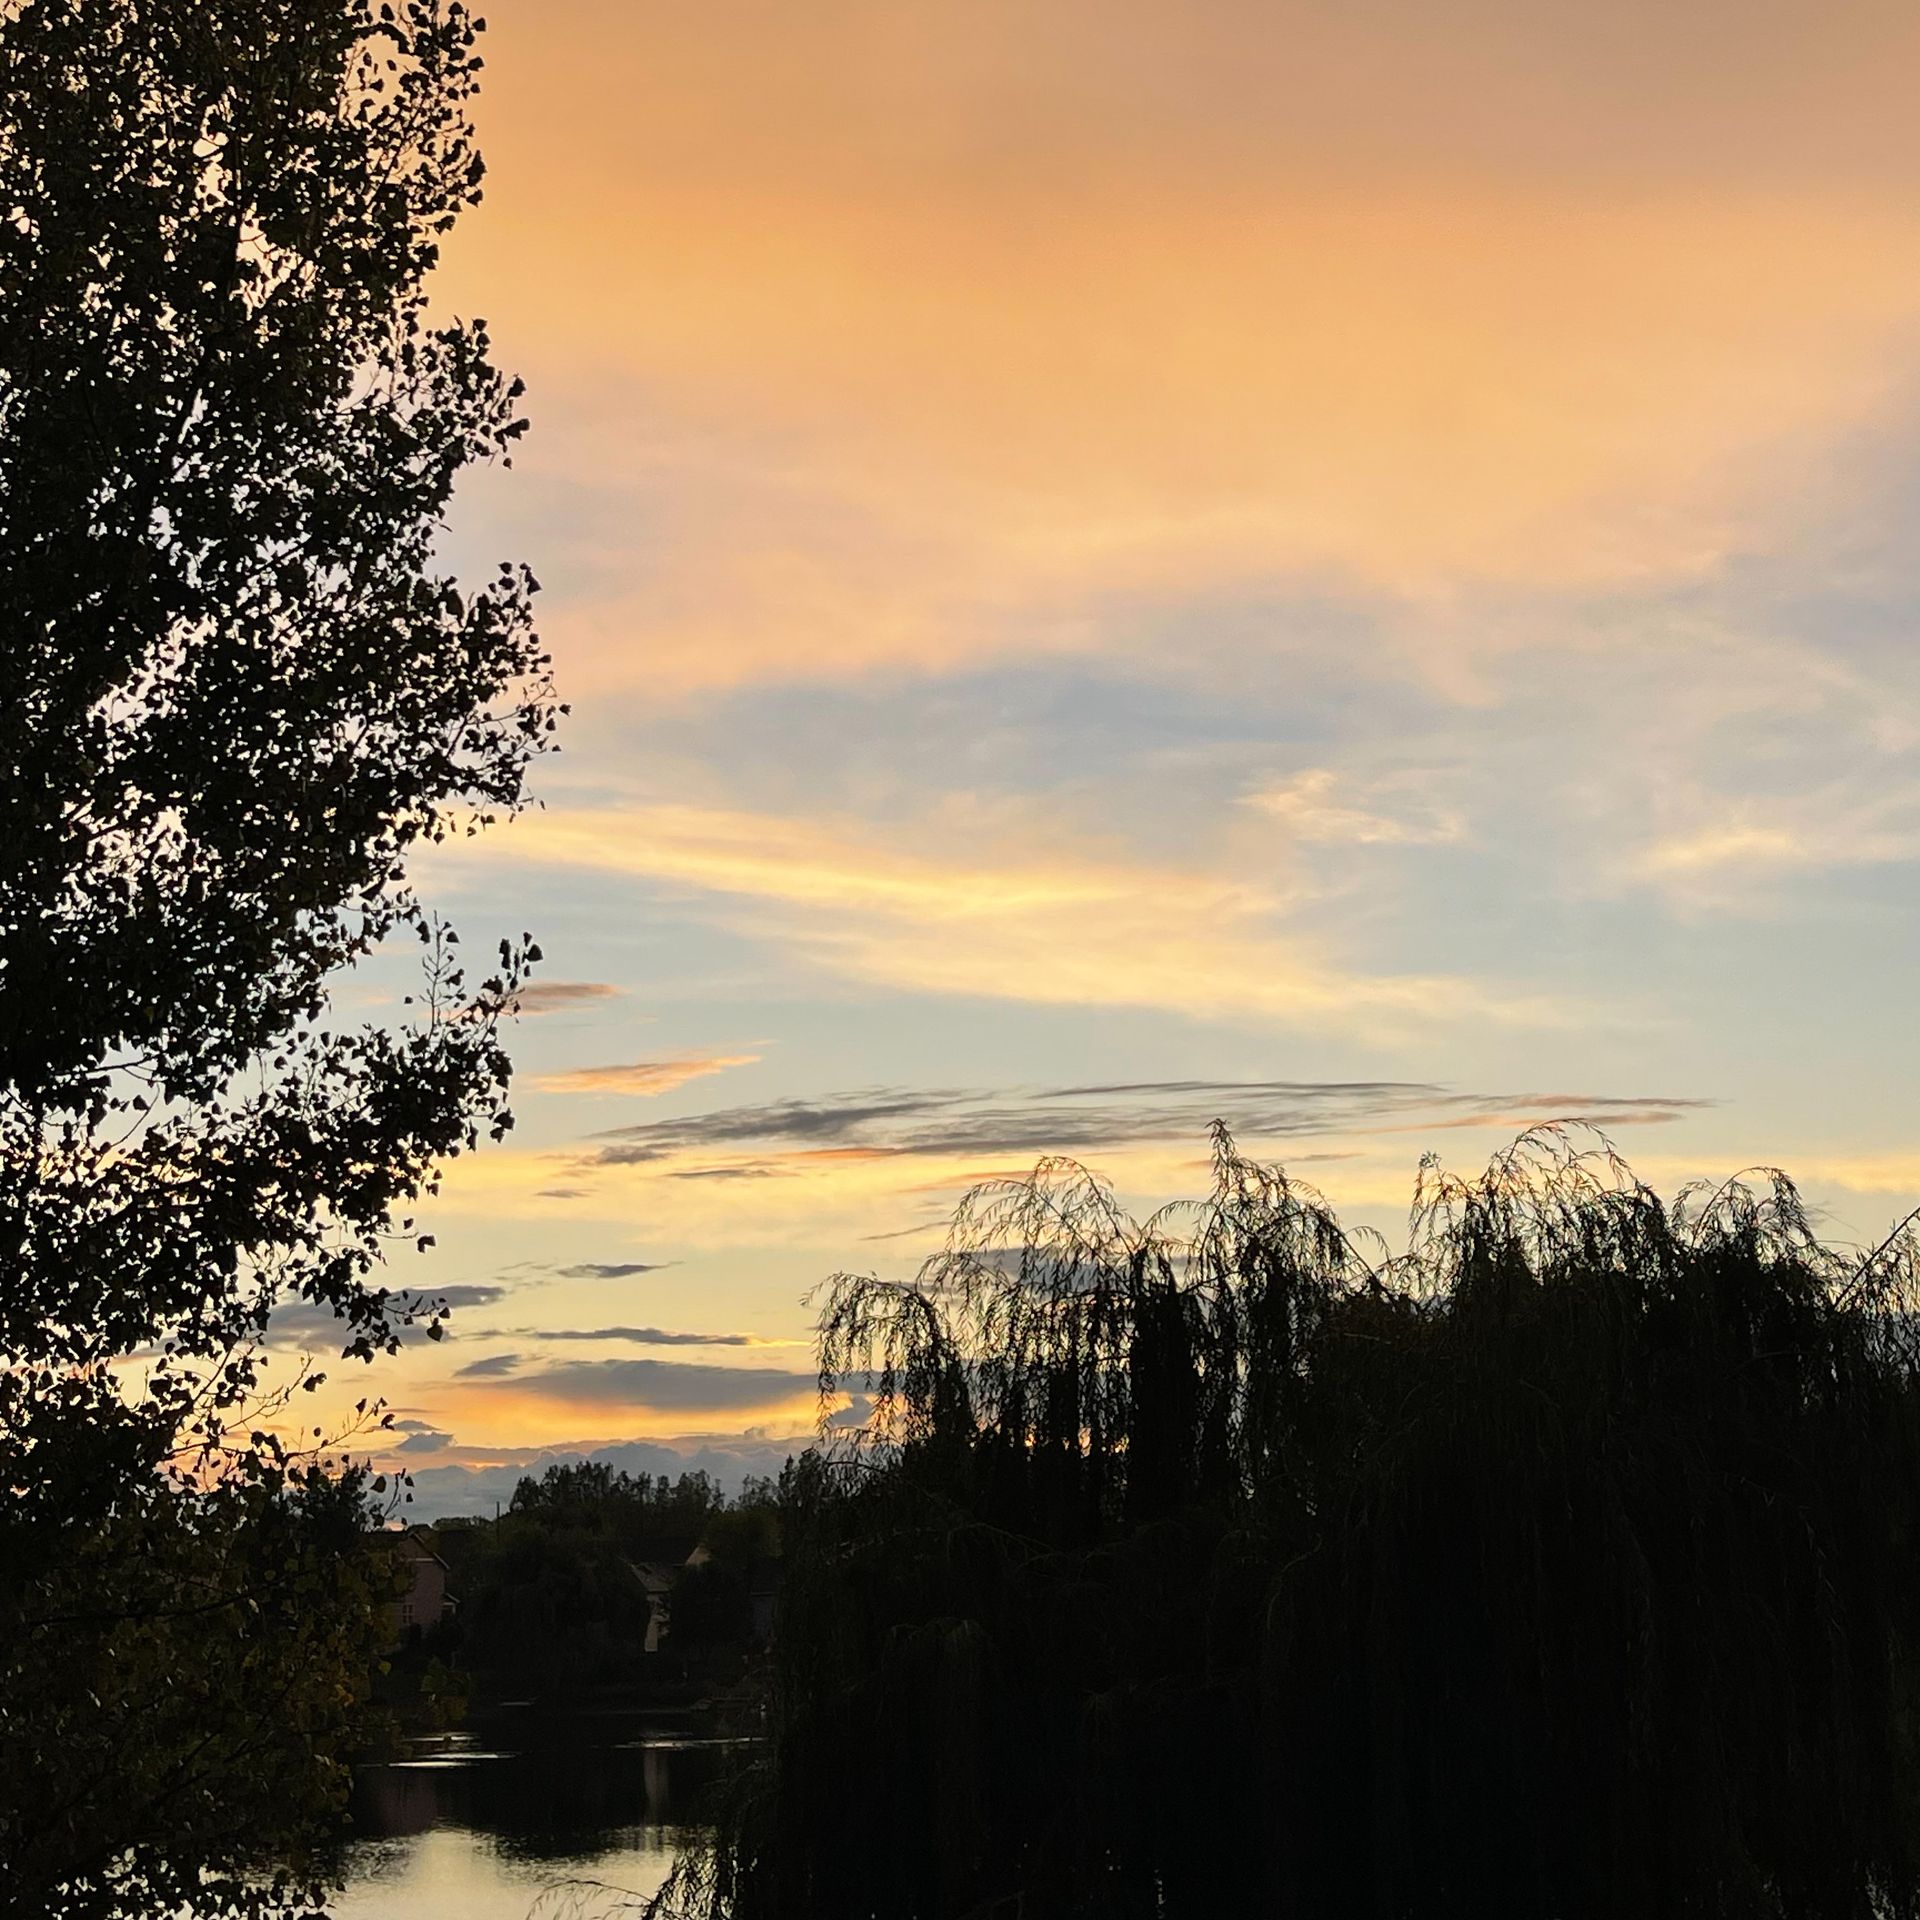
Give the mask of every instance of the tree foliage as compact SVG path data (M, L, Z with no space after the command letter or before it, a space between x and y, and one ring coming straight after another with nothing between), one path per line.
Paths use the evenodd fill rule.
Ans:
M479 27L459 0L195 0L0 0L0 853L0 1793L0 1884L29 1912L150 1913L212 1875L197 1903L217 1908L237 1842L216 1796L179 1794L136 1840L86 1811L140 1798L173 1763L168 1714L130 1715L117 1748L67 1735L102 1707L87 1679L131 1618L177 1619L202 1587L228 1593L168 1655L221 1712L269 1711L270 1695L216 1685L216 1663L272 1635L213 1566L271 1548L286 1562L269 1587L311 1575L322 1498L298 1467L289 1414L268 1427L247 1417L266 1389L257 1337L289 1298L333 1309L346 1353L369 1358L432 1305L378 1284L381 1259L443 1161L510 1125L498 1025L535 951L508 943L484 983L464 978L455 934L431 919L405 877L410 852L514 809L557 713L519 568L465 591L434 557L455 477L472 461L504 459L522 428L518 386L494 369L485 324L431 318L423 280L482 177L468 122ZM333 1014L333 982L374 948L414 934L424 943L427 982L407 1025L353 1025ZM256 1750L210 1721L202 1760ZM284 1826L297 1825L307 1799L289 1788Z
M662 1537L698 1541L712 1517L725 1509L725 1498L718 1483L704 1470L683 1471L679 1476L632 1474L604 1460L582 1460L549 1464L540 1477L522 1476L510 1501L513 1513L540 1517L552 1525L601 1529L631 1551Z
M1347 1235L1318 1196L1218 1141L1209 1199L1135 1225L1098 1180L1060 1160L974 1194L915 1285L845 1275L831 1283L821 1323L823 1386L865 1386L871 1426L788 1477L787 1575L772 1674L775 1737L711 1855L684 1868L660 1911L946 1918L1014 1902L1043 1915L1643 1916L1858 1916L1920 1912L1920 1424L1914 1235L1904 1229L1867 1257L1822 1245L1785 1177L1767 1172L1664 1203L1611 1154L1547 1130L1526 1136L1471 1183L1423 1169L1408 1252L1395 1260Z
M309 1845L344 1807L348 1780L340 1748L354 1727L392 1571L365 1543L365 1490L359 1478L302 1470L281 1486L231 1475L199 1498L134 1493L114 1519L61 1542L23 1582L11 1581L5 1717L0 1722L0 1844L7 1867L0 1911L29 1915L304 1912L324 1902L324 1875Z
M695 1469L676 1476L626 1473L601 1460L551 1464L539 1478L523 1477L508 1509L496 1522L441 1530L441 1550L455 1570L461 1601L456 1636L463 1661L491 1684L547 1688L632 1680L645 1675L650 1606L639 1568L648 1563L679 1574L669 1601L668 1650L675 1664L723 1645L738 1651L749 1638L748 1574L754 1561L779 1550L769 1483L750 1480L730 1504L711 1475ZM708 1549L710 1564L679 1571L697 1546Z

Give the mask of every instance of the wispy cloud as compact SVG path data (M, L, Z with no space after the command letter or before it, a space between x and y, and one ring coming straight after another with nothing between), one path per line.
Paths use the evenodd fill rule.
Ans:
M589 1007L623 995L624 989L610 983L595 982L545 981L532 983L521 989L517 999L520 1012L527 1016L539 1016Z
M1642 858L1643 869L1651 875L1676 878L1731 868L1775 868L1804 864L1815 856L1806 839L1785 828L1727 824L1702 828L1665 838L1648 848Z
M561 1278L606 1280L627 1278L664 1270L678 1262L580 1262L553 1269Z
M274 1309L266 1333L267 1343L316 1350L343 1345L349 1336L347 1322L325 1303L290 1299ZM392 1307L400 1313L430 1314L441 1304L457 1313L461 1309L492 1305L504 1298L507 1289L495 1285L458 1283L436 1288L402 1290L393 1297Z
M290 1301L274 1309L264 1337L269 1345L288 1345L307 1349L329 1345L339 1347L348 1337L347 1323L328 1305L306 1301Z
M442 1305L456 1312L462 1309L493 1305L505 1298L508 1290L498 1284L457 1283L436 1288L420 1290L417 1297L425 1303Z
M584 1067L538 1076L533 1083L542 1091L560 1093L608 1093L651 1097L668 1093L695 1080L731 1069L757 1064L761 1056L749 1053L728 1054L689 1054L631 1063Z
M1920 863L1920 783L1906 754L1874 754L1858 741L1852 747L1857 763L1843 773L1810 780L1788 792L1718 794L1701 791L1697 780L1667 796L1663 829L1637 853L1633 870L1680 902L1698 907L1768 905L1770 883L1811 872Z
M473 1361L454 1370L454 1379L495 1379L510 1374L522 1364L522 1356L513 1352L502 1352Z
M662 1329L657 1327L616 1325L591 1328L531 1328L523 1330L526 1337L547 1341L580 1342L605 1342L658 1347L706 1346L756 1348L787 1347L802 1343L738 1332L719 1333Z
M1465 837L1465 822L1457 812L1424 801L1413 778L1373 783L1351 793L1336 771L1316 767L1279 782L1256 788L1243 795L1243 803L1280 821L1295 839L1312 844L1427 846L1457 843Z
M987 1156L1095 1151L1168 1140L1203 1139L1213 1121L1223 1121L1248 1143L1327 1134L1522 1127L1552 1119L1584 1119L1605 1127L1665 1123L1710 1103L1691 1097L1549 1092L1465 1093L1422 1082L1369 1081L1328 1083L1176 1080L1059 1087L1025 1092L875 1089L725 1108L665 1121L637 1123L597 1136L614 1144L591 1150L589 1165L647 1164L728 1147L784 1148L788 1167L828 1150L858 1149L863 1157ZM776 1169L763 1158L736 1166L687 1169L694 1177L758 1177Z
M1072 853L1053 831L1043 853L962 845L943 855L906 838L764 814L663 805L602 812L554 809L518 823L494 851L504 859L632 876L684 898L706 896L718 921L780 944L827 973L905 990L1054 1004L1153 1007L1195 1016L1341 1024L1374 1033L1450 1013L1524 1022L1565 1017L1545 996L1496 991L1458 978L1360 973L1287 924L1288 895L1268 881Z

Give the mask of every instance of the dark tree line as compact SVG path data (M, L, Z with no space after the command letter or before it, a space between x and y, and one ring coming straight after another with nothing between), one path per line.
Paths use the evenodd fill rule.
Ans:
M505 458L524 424L480 322L429 318L423 280L482 177L469 126L478 24L458 0L0 0L0 1241L0 1912L56 1916L305 1911L299 1848L342 1785L341 1755L374 1640L360 1531L364 1488L319 1473L299 1384L266 1372L259 1338L282 1301L331 1307L345 1355L370 1358L434 1307L382 1283L381 1264L444 1161L509 1126L498 1023L535 953L522 942L474 981L405 878L411 851L514 810L556 713L521 569L464 589L434 559L455 476L472 461ZM334 1012L337 978L378 946L418 935L426 982L405 1024L361 1025Z
M494 1522L441 1524L435 1543L452 1570L460 1608L446 1648L486 1686L557 1688L667 1678L645 1651L651 1615L641 1568L659 1568L673 1578L663 1647L672 1673L684 1673L687 1661L727 1654L735 1670L752 1637L750 1575L780 1551L776 1496L772 1482L751 1478L730 1501L703 1471L635 1476L597 1460L551 1465L540 1476L521 1479L507 1511ZM698 1548L701 1564L685 1564Z
M1920 1410L1915 1238L1904 1230L1868 1256L1823 1246L1785 1178L1768 1173L1663 1203L1611 1155L1531 1133L1470 1184L1424 1170L1408 1254L1390 1260L1350 1238L1316 1195L1218 1142L1210 1198L1136 1226L1099 1182L1065 1161L976 1193L915 1285L836 1279L822 1315L823 1385L866 1384L875 1416L861 1443L809 1459L788 1481L786 1586L770 1682L774 1744L743 1784L716 1851L682 1871L662 1910L884 1918L1278 1915L1616 1920L1653 1914L1852 1919L1920 1912Z
M727 1499L712 1476L701 1470L684 1471L676 1477L629 1472L597 1459L550 1464L539 1477L523 1476L517 1483L508 1511L557 1527L602 1530L630 1551L643 1551L661 1542L698 1543L712 1518L726 1509Z

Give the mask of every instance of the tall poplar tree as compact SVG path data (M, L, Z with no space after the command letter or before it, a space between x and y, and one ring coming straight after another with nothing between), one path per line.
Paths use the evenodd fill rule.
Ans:
M302 1888L273 1867L340 1782L333 1756L375 1592L358 1567L356 1491L322 1479L285 1438L295 1407L264 1420L258 1340L279 1303L332 1308L350 1354L390 1350L418 1302L381 1284L381 1261L443 1161L509 1126L498 1024L535 950L505 944L490 978L472 982L406 879L410 852L513 811L557 713L522 568L462 587L435 555L460 470L506 456L525 423L481 323L431 316L423 288L443 235L480 194L470 117L480 23L456 0L0 0L0 1911L69 1915L303 1910ZM410 1025L360 1026L335 1017L336 982L364 955L413 934L423 941L429 979Z

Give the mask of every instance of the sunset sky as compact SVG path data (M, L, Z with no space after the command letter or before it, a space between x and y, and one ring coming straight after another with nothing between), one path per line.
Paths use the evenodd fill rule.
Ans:
M425 1222L440 1245L393 1278L451 1292L455 1337L339 1381L389 1396L427 1507L490 1499L541 1452L643 1440L765 1471L812 1421L808 1286L841 1267L909 1273L971 1179L1072 1151L1143 1207L1196 1188L1212 1117L1377 1225L1400 1220L1422 1150L1467 1168L1534 1119L1591 1118L1661 1187L1767 1160L1793 1169L1841 1236L1873 1236L1920 1197L1913 996L1920 917L1920 353L1920 16L1910 4L1347 0L827 0L810 8L725 0L501 0L480 109L488 201L450 246L436 291L447 312L482 316L531 391L524 457L465 486L447 551L468 572L528 559L572 720L538 781L546 808L420 870L474 947L530 928L548 956L519 1035L513 1144L458 1165ZM343 1001L379 1017L410 985L400 958L364 972Z

